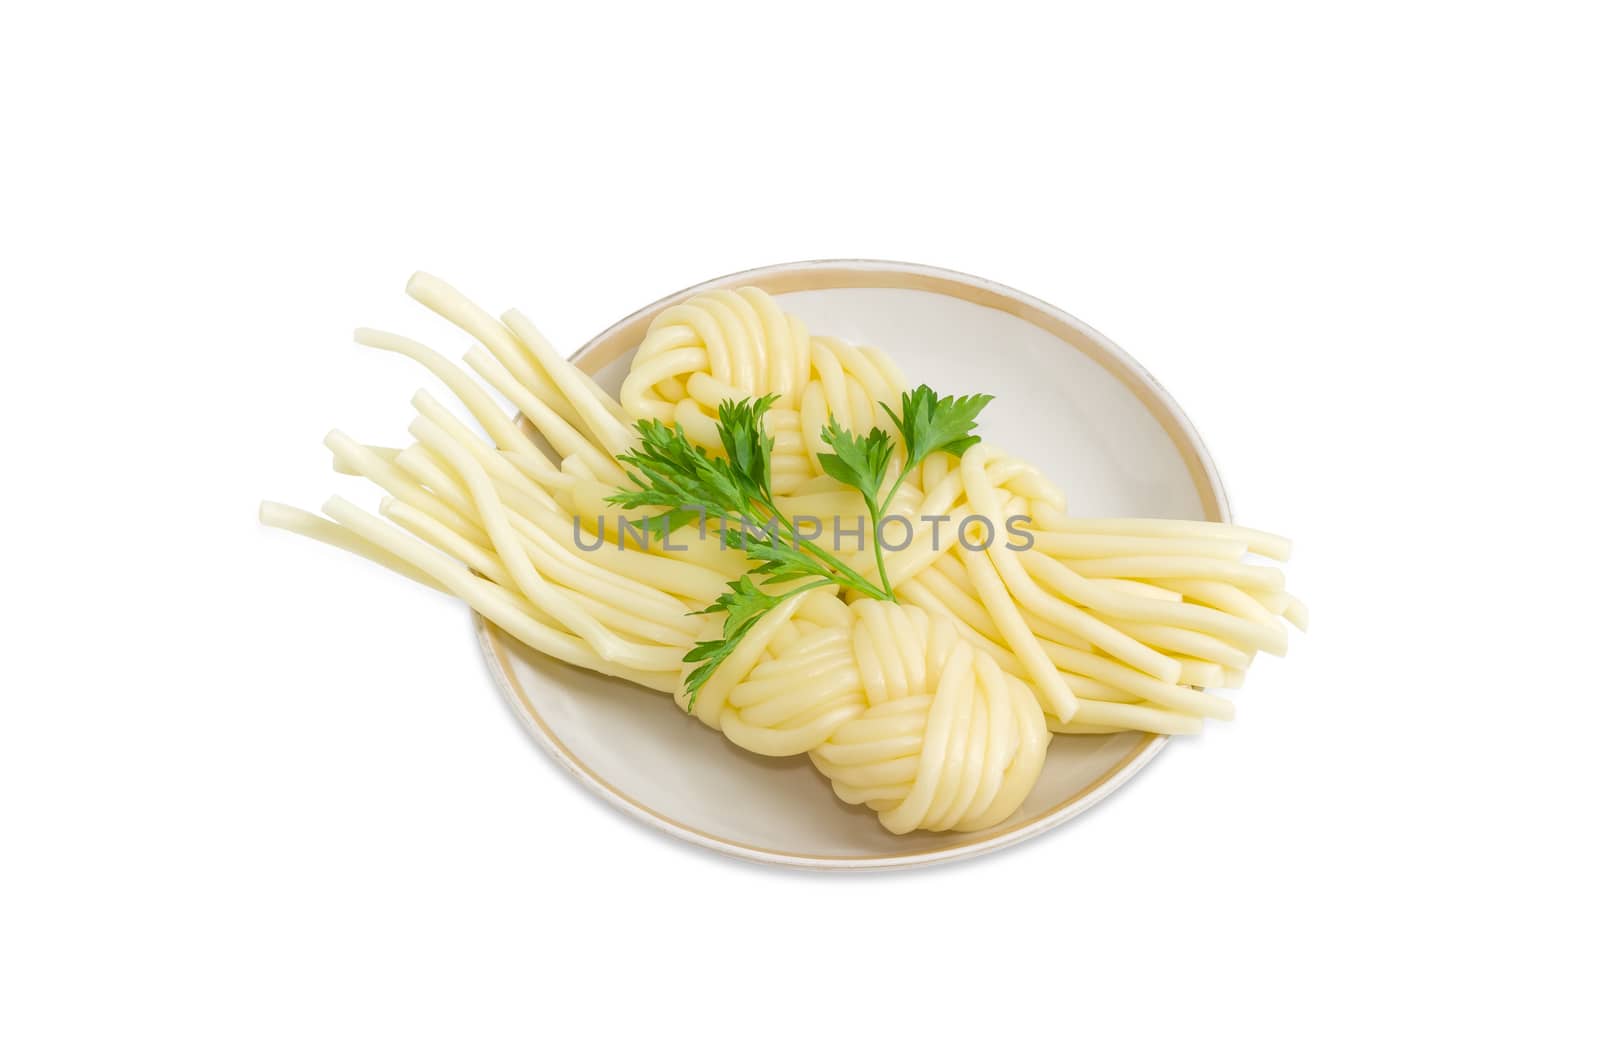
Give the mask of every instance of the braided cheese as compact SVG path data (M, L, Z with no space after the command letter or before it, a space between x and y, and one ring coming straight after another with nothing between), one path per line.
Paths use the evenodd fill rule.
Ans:
M377 517L335 497L322 516L263 502L261 521L344 548L461 599L528 647L573 664L676 695L681 706L746 750L773 757L807 754L843 802L868 806L891 832L983 829L1011 815L1037 780L1050 733L1197 733L1204 718L1229 718L1232 703L1202 689L1238 686L1256 652L1283 653L1286 621L1305 627L1305 606L1284 591L1282 573L1246 557L1287 558L1288 540L1232 525L1181 521L1069 518L1064 495L1031 466L980 442L958 458L937 451L912 469L888 513L909 523L905 545L886 554L887 575L901 604L840 596L833 586L787 596L762 617L689 701L683 656L695 642L721 637L721 617L699 613L750 565L717 538L675 537L673 548L649 548L623 530L607 497L628 484L616 456L631 447L636 419L662 418L714 451L718 403L775 393L764 424L774 435L774 486L784 516L853 523L866 512L860 496L820 473L821 430L831 417L854 432L892 426L879 403L897 404L905 379L881 351L810 332L758 288L697 294L654 319L616 400L558 355L526 318L512 311L497 320L437 279L419 273L407 291L478 341L458 365L407 337L357 330L357 342L411 357L440 379L485 430L482 437L426 392L417 393L409 447L363 445L336 431L327 437L337 471L368 478L388 493ZM826 534L818 540L867 577L876 579L870 545L848 549ZM1020 516L1033 545L1014 551L1001 528ZM510 418L490 390L512 403L529 429Z

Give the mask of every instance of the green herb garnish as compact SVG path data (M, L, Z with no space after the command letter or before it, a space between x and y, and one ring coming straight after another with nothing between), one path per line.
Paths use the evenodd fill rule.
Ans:
M986 395L941 398L925 385L903 395L900 416L884 404L905 445L905 464L886 494L879 498L895 448L891 436L877 427L858 437L831 419L820 436L833 450L818 457L827 475L860 491L872 518L873 545L881 585L872 583L832 553L801 537L778 509L771 491L772 437L761 424L776 395L720 404L717 430L727 458L713 456L687 438L681 427L654 420L637 422L640 445L617 459L627 467L634 489L610 496L607 501L629 510L653 505L667 510L637 522L656 534L700 518L718 521L723 543L745 551L757 564L751 573L763 578L761 586L744 574L701 613L725 613L721 639L696 643L683 659L695 665L685 679L690 711L700 689L762 616L788 597L830 582L880 600L895 600L878 536L882 515L913 468L936 449L959 455L980 440L973 432L977 415L993 398ZM787 591L771 595L761 587L797 582Z
M646 519L652 528L671 522L675 511L689 511L720 522L724 541L764 562L756 571L769 577L823 576L875 598L884 599L886 594L834 555L796 534L794 527L779 511L770 489L770 465L773 439L761 426L761 417L777 397L769 395L756 400L726 401L719 406L718 431L728 458L713 456L687 438L681 427L654 420L637 422L641 445L617 459L631 468L628 476L636 489L609 496L607 502L630 509L649 505L669 508L665 523L660 514Z
M884 507L880 505L878 498L895 447L892 438L881 429L874 427L864 436L858 436L843 428L831 417L821 432L821 440L833 447L833 453L823 453L818 456L822 468L829 476L858 490L863 496L870 516L874 554L883 589L890 600L894 600L879 536L879 529Z
M902 436L906 449L905 467L891 489L890 499L915 466L935 451L944 451L958 457L982 439L974 433L977 415L992 401L993 396L981 394L962 397L940 397L928 386L922 385L902 395L902 409L899 417L885 404L881 404Z
M725 613L722 639L699 642L684 656L685 663L699 663L687 675L685 684L690 700L690 711L699 691L715 670L737 647L743 637L763 615L790 594L774 595L765 593L745 574L728 584L729 590L697 614ZM793 591L798 592L817 584L809 584Z
M818 456L822 467L830 477L857 489L864 497L871 519L876 563L885 593L894 601L878 531L884 513L911 472L933 451L946 451L958 457L981 440L974 432L977 416L994 397L987 395L940 398L930 387L923 385L903 394L900 416L885 404L881 404L900 433L906 452L903 468L886 493L879 499L894 445L886 432L875 427L863 437L842 428L832 417L820 436L835 452Z
M659 532L690 517L717 521L724 544L745 551L757 564L753 571L769 584L800 583L783 594L767 594L747 575L729 584L729 591L701 612L725 612L722 639L697 643L685 657L686 662L699 663L686 678L691 710L699 689L763 614L786 597L830 582L882 600L889 595L828 551L797 535L794 526L779 512L771 491L770 463L773 441L760 422L776 396L753 400L725 401L718 410L718 433L728 458L713 456L687 438L681 427L654 420L637 422L640 446L618 458L628 469L634 489L610 496L607 501L627 509L649 506L666 507L668 512L644 518L643 524Z

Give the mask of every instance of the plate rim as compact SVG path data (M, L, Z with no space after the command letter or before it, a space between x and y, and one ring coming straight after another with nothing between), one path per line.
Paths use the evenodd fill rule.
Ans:
M662 310L700 292L735 285L758 285L770 293L847 288L913 289L947 295L1012 314L1075 346L1123 383L1158 420L1186 463L1208 519L1231 522L1231 507L1222 477L1192 421L1154 376L1112 340L1061 309L1012 287L967 273L925 264L865 258L825 258L779 263L729 273L683 288L627 315L602 331L570 356L569 361L592 374L636 347L650 321ZM503 639L486 619L474 612L472 619L480 649L501 696L537 745L585 788L635 821L697 846L742 860L813 870L891 870L958 861L999 850L1044 833L1087 811L1141 771L1165 747L1168 737L1150 733L1102 777L1029 822L976 835L968 841L930 850L839 857L799 855L730 840L698 830L635 800L589 769L542 719L534 702L511 675Z

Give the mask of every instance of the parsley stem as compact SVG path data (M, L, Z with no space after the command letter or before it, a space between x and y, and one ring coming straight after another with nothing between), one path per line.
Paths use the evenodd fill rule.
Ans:
M898 603L891 584L882 547L880 528L882 513L877 502L868 502L867 504L871 520L871 528L873 536L873 547L876 564L887 600Z
M873 519L874 544L879 572L887 595L887 600L898 602L889 579L882 550L879 528L882 518L883 512L889 510L893 500L917 464L908 461L883 498L880 503L867 503Z
M892 595L870 582L833 554L809 541L796 538L796 542L802 550L836 570L839 576L847 581L850 587L877 600L892 600Z
M887 588L887 578L884 574L884 587L881 589L856 571L835 554L798 535L792 522L779 511L771 498L764 498L753 502L746 513L755 515L754 519L761 524L777 523L780 527L780 534L788 537L779 541L786 542L793 548L809 555L834 572L835 576L847 582L842 584L878 600L895 600L892 591ZM873 527L876 534L876 519ZM880 573L882 568L880 555Z
M777 510L775 504L767 504L768 521L773 517L787 532L790 544L795 548L813 557L835 571L842 578L849 581L849 586L878 600L892 600L892 594L885 594L836 555L806 539L799 537L792 523Z
M909 462L891 486L881 503L882 509L887 510L896 494L915 466Z

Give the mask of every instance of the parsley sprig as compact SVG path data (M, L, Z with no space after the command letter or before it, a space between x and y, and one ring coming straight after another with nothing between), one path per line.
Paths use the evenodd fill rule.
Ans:
M886 503L880 504L878 497L894 450L894 443L890 436L880 428L874 427L862 437L842 428L832 416L821 432L821 440L833 448L833 453L818 454L819 463L827 475L858 490L864 498L870 517L875 560L883 588L889 599L895 600L878 533Z
M643 506L667 506L668 514L645 519L654 532L669 526L685 512L717 521L725 544L745 551L761 562L754 572L779 581L821 576L880 600L888 596L835 555L798 535L793 524L779 512L770 484L773 437L762 428L761 418L777 396L769 395L753 400L725 401L719 406L717 430L728 458L713 456L687 438L681 426L650 420L637 423L640 446L617 458L628 470L634 489L609 496L607 501L631 510Z
M645 526L656 535L700 517L716 521L724 544L744 551L757 563L752 572L769 585L799 583L783 593L766 593L747 573L701 613L725 612L722 639L697 642L684 659L696 665L685 679L691 708L699 690L764 613L789 596L832 582L881 600L890 596L837 557L797 533L793 524L779 512L771 490L772 436L762 427L762 417L777 397L769 395L754 400L726 401L719 406L717 430L727 458L714 456L688 439L680 425L669 426L658 420L638 421L639 445L618 458L626 466L633 488L610 496L607 501L624 508L665 507L667 512L642 519Z
M747 574L727 584L729 590L696 614L725 613L721 639L697 642L684 657L684 662L698 664L686 675L685 684L691 711L699 691L723 661L732 654L744 637L764 614L792 595L811 589L825 581L812 581L778 594L768 594L761 590Z
M720 404L716 429L727 458L715 456L690 441L681 427L654 420L638 422L639 446L617 458L626 466L633 488L608 497L609 502L624 508L663 507L667 512L642 519L648 529L658 535L696 519L715 519L725 544L745 551L757 564L700 613L724 613L721 639L698 642L683 658L694 666L684 681L691 711L698 692L762 616L787 598L830 582L880 600L895 600L878 535L883 513L913 469L930 453L941 450L958 455L980 440L974 433L976 417L992 396L940 397L925 385L902 395L901 415L884 405L906 448L903 469L884 495L883 486L894 452L894 439L878 427L859 437L830 419L820 436L833 450L818 456L825 473L861 492L872 518L873 543L880 584L872 583L835 555L802 537L779 511L771 490L772 437L761 424L776 395ZM788 583L798 584L777 594L762 589Z
M942 398L924 384L902 395L900 414L880 402L899 432L905 448L905 458L900 473L882 497L883 485L894 449L893 441L884 430L874 427L862 437L842 428L831 416L820 437L834 449L818 458L827 475L860 491L871 516L875 558L883 588L890 600L894 598L879 537L880 525L886 510L911 472L931 453L944 450L958 457L981 440L975 431L977 416L994 397L987 395Z

